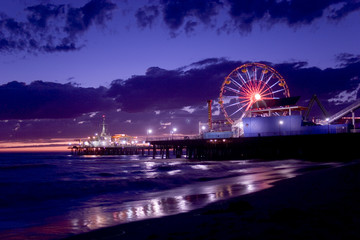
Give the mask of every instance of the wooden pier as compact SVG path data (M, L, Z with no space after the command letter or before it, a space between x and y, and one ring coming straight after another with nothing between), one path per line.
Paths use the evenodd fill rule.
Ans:
M346 133L342 134L329 134L307 135L274 136L268 137L248 137L220 139L206 139L151 141L150 142L153 147L154 158L158 149L168 159L171 148L177 158L184 154L188 159L221 160L260 159L306 159L318 161L344 161L352 159L360 159L360 151L359 147L360 141L360 133Z
M347 133L345 134L330 134L308 135L277 136L265 137L250 137L219 139L193 139L171 140L163 140L149 141L151 146L139 147L113 147L97 148L73 147L72 153L78 155L137 155L167 158L176 158L185 157L189 159L208 160L225 160L256 159L308 159L320 161L341 161L360 158L359 144L360 142L360 133Z
M150 155L151 150L153 149L149 146L135 146L117 147L119 146L113 147L82 147L74 146L70 148L71 150L71 154L74 155L144 155Z

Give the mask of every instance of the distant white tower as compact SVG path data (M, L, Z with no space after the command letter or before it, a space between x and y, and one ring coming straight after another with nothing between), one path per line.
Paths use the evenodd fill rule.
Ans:
M99 135L102 137L103 137L107 136L106 129L105 119L105 115L101 116L103 117L102 130L101 134Z

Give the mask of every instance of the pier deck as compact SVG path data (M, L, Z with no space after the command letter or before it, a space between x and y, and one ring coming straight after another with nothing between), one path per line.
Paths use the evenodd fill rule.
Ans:
M150 150L153 149L149 146L130 146L122 147L118 146L104 147L80 147L74 146L71 148L71 154L74 155L141 155L150 155Z
M86 155L145 155L154 157L159 156L163 158L185 157L190 159L209 160L225 160L256 159L287 159L291 158L302 159L310 159L320 161L344 161L346 160L360 158L360 133L346 133L343 134L296 135L284 136L234 138L218 139L188 139L160 140L148 141L152 146L134 147L114 147L92 148L79 147L71 150L73 154Z
M287 159L291 158L302 159L310 159L320 161L342 161L352 159L360 158L360 134L356 133L347 133L345 134L330 134L308 135L275 136L267 137L227 138L229 139L208 139L161 141L149 141L154 149L175 149L179 156L181 151L185 150L186 157L193 159L220 160L243 159Z

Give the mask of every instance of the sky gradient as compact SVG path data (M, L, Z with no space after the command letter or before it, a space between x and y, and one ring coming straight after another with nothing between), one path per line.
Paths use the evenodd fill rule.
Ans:
M133 135L144 135L149 127L158 135L169 133L171 127L177 127L182 134L193 134L197 132L199 120L205 122L207 118L206 100L214 99L214 118L224 118L217 103L221 84L226 76L235 68L247 62L263 62L273 67L285 78L292 96L301 96L300 104L305 105L313 94L317 94L329 112L333 113L357 99L360 86L360 26L360 0L253 0L189 0L179 1L161 0L141 1L101 0L57 1L7 0L0 3L0 128L2 141L16 141L26 139L74 138L87 136L100 130L101 116L106 113L109 132L113 134L126 133Z

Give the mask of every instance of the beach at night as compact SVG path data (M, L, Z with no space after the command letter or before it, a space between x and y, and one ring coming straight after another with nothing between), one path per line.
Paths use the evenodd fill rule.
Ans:
M257 208L265 203L282 205L294 198L302 201L298 204L312 203L312 197L315 205L319 199L314 189L321 188L325 191L342 187L346 178L341 174L357 170L357 164L336 162L313 162L289 159L268 161L256 160L214 161L179 159L162 159L135 155L119 156L75 156L59 153L2 153L0 166L2 195L1 199L0 236L5 239L59 239L117 225L124 226L143 226L148 221L165 221L170 225L164 229L195 231L185 220L178 223L165 220L171 215L170 219L199 216L188 221L195 224L205 222L223 214L235 214ZM193 211L197 212L209 205L208 214L193 215ZM288 181L300 185L296 187L280 187ZM342 173L335 178L326 174L338 171ZM350 187L357 187L356 179L350 179ZM323 199L338 199L336 194ZM253 197L243 206L244 198ZM317 186L306 181L319 182ZM269 197L260 197L268 191ZM198 233L207 234L207 229ZM239 196L240 206L236 203ZM330 185L323 186L326 181ZM273 191L281 191L272 195ZM303 177L305 182L299 182ZM294 190L301 195L295 195ZM338 178L339 184L335 184Z
M360 239L360 200L360 64L360 0L133 0L2 0L0 6L0 239L19 240L215 239Z
M339 167L319 170L275 183L274 187L224 201L214 203L201 209L182 214L121 225L96 231L89 233L68 238L68 240L87 239L265 239L356 239L359 234L358 225L360 221L358 203L360 199L359 191L360 185L360 165L358 160Z

